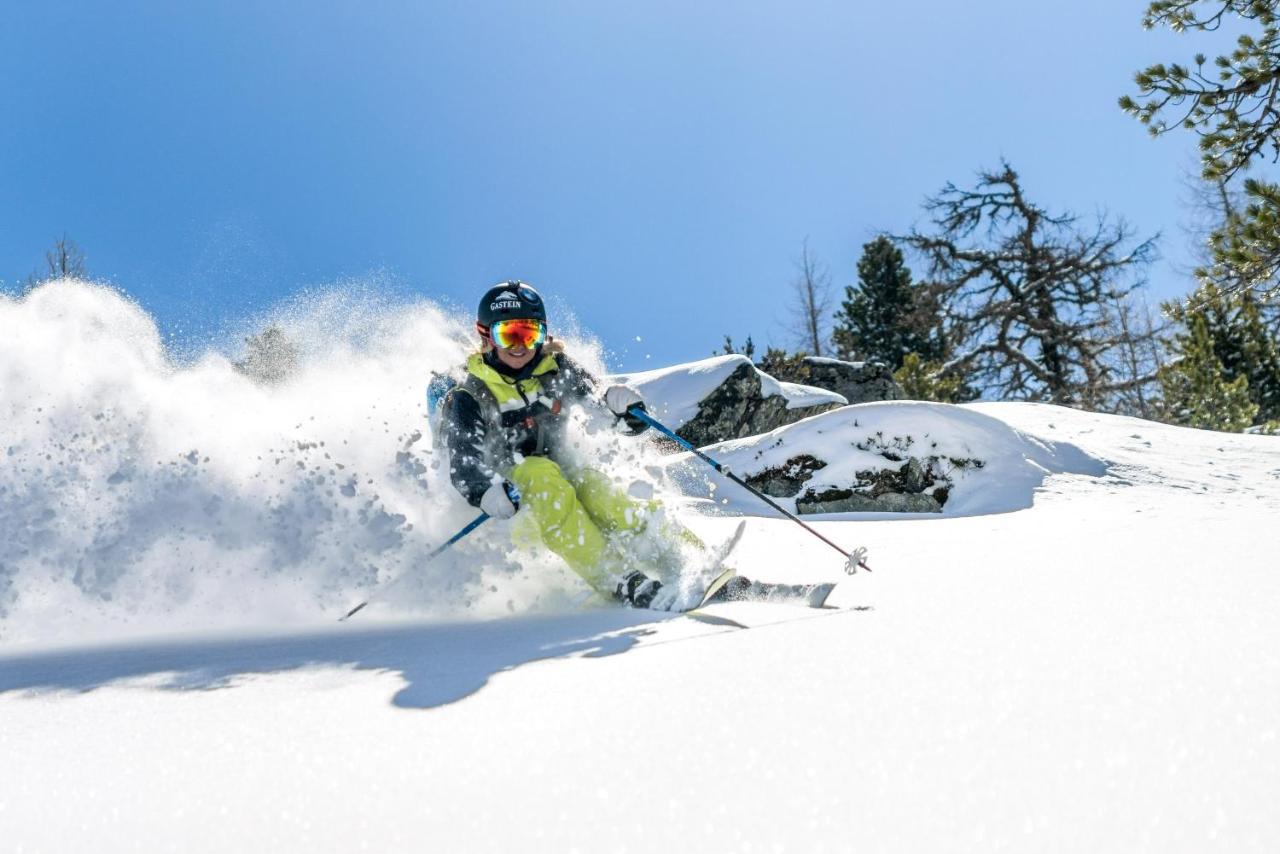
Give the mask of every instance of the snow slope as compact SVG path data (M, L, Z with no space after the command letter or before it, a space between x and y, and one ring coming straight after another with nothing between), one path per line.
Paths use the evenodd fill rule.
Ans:
M547 587L556 571L542 563L486 576L516 603L511 617L476 620L486 610L433 610L432 596L466 598L462 565L427 573L418 597L340 625L318 616L362 586L321 543L297 545L322 565L309 577L305 557L263 574L191 514L141 552L110 598L87 606L56 556L67 553L97 569L111 564L73 546L146 516L143 498L162 508L203 490L251 508L260 441L200 426L218 410L203 397L212 381L224 405L258 401L265 413L255 436L290 435L301 400L311 400L328 450L360 435L318 391L321 375L304 372L299 385L257 399L214 359L182 370L144 360L128 371L86 358L79 384L20 386L57 417L31 417L10 381L0 392L11 446L28 472L0 467L0 522L19 532L13 513L33 513L35 560L3 544L4 563L23 559L0 622L14 633L0 648L0 849L20 851L390 850L1272 852L1280 845L1280 659L1280 577L1273 525L1280 509L1280 440L1202 432L1031 404L872 408L886 425L918 419L942 441L977 443L1018 486L983 501L978 478L965 512L906 517L826 516L812 522L838 543L869 546L872 572L843 579L826 611L743 604L716 606L702 619L605 608L522 607L513 586ZM744 574L780 581L842 579L839 556L790 521L754 516L735 558ZM409 360L382 326L369 344L351 348L327 377L386 406L409 381ZM87 509L116 464L115 435L148 467L134 475L126 515L101 506L78 527L40 518L62 500ZM369 473L387 512L405 512L416 487L394 474L399 422L347 458ZM282 472L279 479L313 500L290 503L283 530L301 526L308 506L331 515L299 535L365 530L343 493ZM91 398L148 416L136 429L93 433L73 418ZM208 594L281 615L276 630L218 627L225 610L200 604ZM420 515L419 527L379 553L409 562L458 520ZM173 547L204 548L214 562L177 596L184 574L162 570ZM728 534L739 512L762 512L735 497L721 515L689 515L689 525L710 539ZM211 458L185 480L149 472L191 441ZM149 636L104 638L98 612L135 608ZM471 560L524 561L495 528L466 553ZM82 320L84 300L104 311L111 298L78 292L43 310ZM282 525L237 521L272 554ZM199 404L190 418L164 401L178 393ZM309 622L287 603L290 588L310 605ZM278 483L263 485L266 507L282 507ZM381 345L390 385L372 368ZM199 632L155 614L177 613Z
M615 610L459 624L352 625L304 634L171 639L119 646L20 651L0 657L0 836L24 850L420 849L521 850L788 850L1271 851L1280 840L1277 627L1280 598L1270 526L1280 506L1280 450L1273 439L1202 433L1045 407L1013 404L977 408L1020 429L1109 460L1105 476L1050 475L1029 510L992 516L819 524L830 537L873 544L875 573L846 580L837 590L834 611L812 612L750 605L721 606L716 613L758 626L750 630ZM839 561L788 523L758 518L739 552L743 572L783 579L834 579ZM723 531L731 519L700 519L703 532Z

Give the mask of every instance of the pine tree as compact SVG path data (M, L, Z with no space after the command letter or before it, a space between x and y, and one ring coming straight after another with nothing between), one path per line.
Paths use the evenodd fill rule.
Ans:
M748 335L743 346L740 348L735 344L731 336L726 334L720 351L716 351L712 353L713 356L720 355L746 355L749 359L754 357L755 347L752 337Z
M760 370L776 378L784 381L805 384L809 383L811 374L810 366L807 360L811 354L800 351L792 353L784 349L770 346L757 364Z
M904 357L902 366L892 374L894 379L903 390L904 397L909 400L957 403L973 399L974 395L971 389L966 388L960 377L944 373L940 362L925 362L918 353L911 353Z
M896 370L908 354L917 352L926 362L943 358L943 346L936 315L929 310L934 307L923 287L913 285L911 272L905 265L902 253L889 237L881 235L865 245L858 266L858 285L846 287L845 298L836 316L833 344L839 358L858 361L877 360Z
M1238 319L1239 330L1242 338L1241 347L1242 364L1249 381L1251 399L1260 407L1255 423L1280 419L1280 344L1268 331L1262 319L1258 303L1251 293L1246 291L1240 295L1241 308Z
M1160 376L1164 397L1165 419L1173 423L1196 428L1235 432L1242 431L1253 423L1259 407L1249 399L1248 378L1242 375L1228 380L1222 363L1215 353L1208 321L1203 314L1193 313L1187 317L1187 331L1176 338L1175 348L1179 356L1177 360L1161 369Z
M1188 327L1194 316L1203 320L1216 357L1222 366L1225 377L1229 382L1241 377L1247 380L1250 398L1258 407L1257 420L1261 422L1280 418L1280 346L1263 322L1257 301L1250 292L1226 292L1211 283L1204 283L1185 304L1175 303L1166 304L1165 310L1175 320Z
M1236 36L1235 48L1212 59L1198 53L1191 64L1157 63L1135 74L1137 94L1120 97L1120 107L1143 123L1154 137L1181 128L1198 135L1203 177L1223 188L1242 180L1244 172L1254 161L1280 158L1280 47L1280 0L1151 0L1141 23L1149 29L1163 24L1175 32L1211 34L1221 29L1225 20L1245 31ZM1280 297L1280 184L1252 178L1242 181L1248 203L1243 211L1230 211L1211 236L1212 260L1196 273L1236 293L1249 289Z

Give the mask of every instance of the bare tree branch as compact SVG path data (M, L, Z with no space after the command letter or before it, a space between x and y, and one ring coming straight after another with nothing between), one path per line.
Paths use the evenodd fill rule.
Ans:
M817 356L823 356L823 343L827 338L827 328L832 311L833 301L829 271L811 252L806 236L802 246L802 254L796 262L797 274L792 281L792 323L791 330L802 350Z
M981 174L974 190L962 190L951 184L926 203L937 227L929 233L915 231L901 239L926 258L943 306L949 338L959 352L944 365L943 374L964 375L995 397L1045 401L1078 406L1100 406L1133 379L1133 371L1122 371L1110 351L1137 344L1108 317L1109 306L1143 284L1138 271L1154 257L1154 238L1125 250L1133 235L1125 224L1102 217L1088 230L1082 230L1073 214L1053 215L1026 199L1016 173L1006 162L999 171Z

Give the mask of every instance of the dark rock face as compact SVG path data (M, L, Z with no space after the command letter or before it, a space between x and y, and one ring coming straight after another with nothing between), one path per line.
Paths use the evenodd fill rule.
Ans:
M788 410L788 400L782 395L764 396L759 372L749 363L744 361L729 377L700 403L697 415L678 429L677 433L697 447L731 439L760 434L840 406L837 402Z
M819 493L811 489L796 500L797 511L802 514L844 512L940 512L949 492L949 483L941 483L932 460L924 461L911 456L898 467L856 472L856 483L847 489L828 489Z
M914 455L909 451L914 443L910 437L894 437L888 440L878 434L857 445L858 450L875 452L885 460L886 466L856 472L854 482L845 487L804 488L814 473L827 467L827 462L808 454L801 454L787 460L783 465L758 472L745 478L748 484L770 496L782 498L795 497L797 513L804 514L849 512L892 512L939 513L950 495L953 482L949 473L968 468L982 468L981 460L941 457L935 454Z
M838 393L845 397L850 404L877 401L903 399L903 391L893 378L891 370L884 364L877 362L850 362L818 357L806 357L797 361L774 367L772 373L777 379L814 386Z
M792 497L798 494L806 481L813 472L825 467L827 463L807 454L794 457L781 467L765 470L744 479L749 485L773 497Z
M820 496L807 497L797 500L797 511L801 514L853 512L941 512L941 505L932 496L919 494L885 493L875 497L846 490L835 490Z

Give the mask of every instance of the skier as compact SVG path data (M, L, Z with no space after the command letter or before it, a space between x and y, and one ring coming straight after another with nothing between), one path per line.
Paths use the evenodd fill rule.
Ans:
M675 608L674 590L663 591L662 582L631 566L623 544L616 541L620 532L639 533L653 519L657 504L635 500L614 486L606 475L572 458L568 407L576 404L612 417L628 435L640 435L648 426L627 411L645 406L636 389L618 383L598 392L598 381L568 355L548 333L546 306L537 291L522 281L507 281L488 290L479 303L476 325L481 347L465 363L465 376L441 401L441 426L449 457L451 481L469 503L495 518L508 519L523 507L532 515L543 541L594 589L636 607ZM695 536L677 525L661 533L700 546Z

